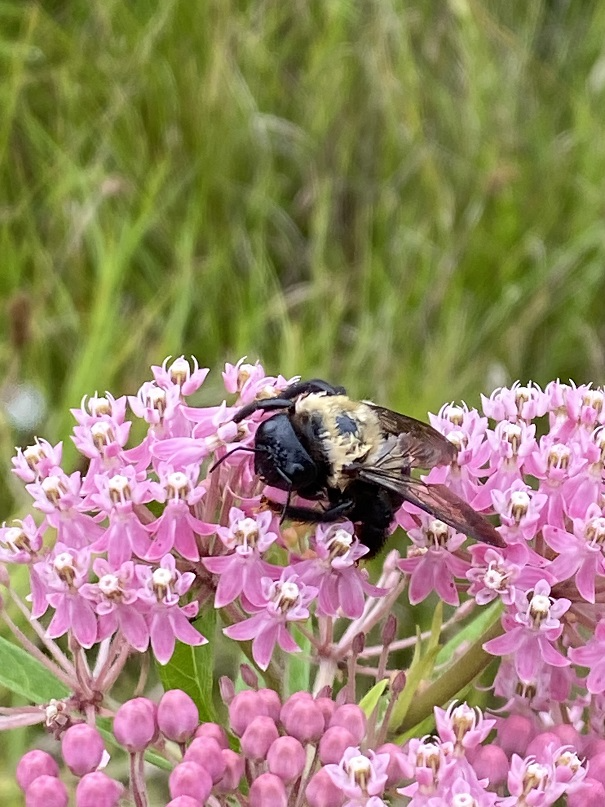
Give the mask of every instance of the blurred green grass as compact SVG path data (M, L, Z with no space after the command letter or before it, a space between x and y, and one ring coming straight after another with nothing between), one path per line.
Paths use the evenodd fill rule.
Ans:
M67 410L93 391L134 392L164 355L192 354L217 371L224 360L261 357L269 371L325 377L373 399L418 416L452 398L478 402L478 393L519 378L545 383L555 377L602 383L605 373L603 300L605 292L605 5L594 0L492 1L446 0L308 0L85 0L0 0L0 297L4 315L0 324L0 510L3 517L20 512L26 501L7 470L14 445L32 441L34 426L17 432L10 414L19 385L30 385L47 407L34 432L53 441L66 438L72 423ZM210 393L221 395L219 381L209 381Z

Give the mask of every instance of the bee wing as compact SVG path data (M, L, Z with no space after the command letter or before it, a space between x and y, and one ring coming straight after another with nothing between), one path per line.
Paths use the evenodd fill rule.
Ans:
M397 444L387 441L389 448L388 452L393 460L399 459L399 467L416 467L428 469L438 465L449 464L456 459L457 451L455 446L444 436L428 424L405 415L400 414L368 402L364 402L377 416L384 433L397 438Z
M398 494L405 500L434 516L458 531L479 541L502 548L507 546L502 537L491 523L481 514L476 511L464 500L444 485L440 484L430 485L411 477L395 473L382 467L362 466L356 466L357 478L388 489Z

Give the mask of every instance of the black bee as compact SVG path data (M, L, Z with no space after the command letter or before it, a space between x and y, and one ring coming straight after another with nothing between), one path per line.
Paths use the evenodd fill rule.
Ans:
M370 549L369 557L378 553L384 544L395 513L405 500L410 502L461 532L483 542L500 547L505 546L502 538L491 523L446 486L426 484L410 475L413 468L429 468L453 462L456 457L456 447L428 424L370 403L350 400L344 388L317 379L290 385L276 397L254 401L239 410L233 419L237 423L257 412L278 412L260 423L254 437L255 471L265 483L287 492L288 496L282 515L295 520L312 523L327 523L346 518L355 523L358 539ZM305 499L323 501L323 510L289 503L294 492Z

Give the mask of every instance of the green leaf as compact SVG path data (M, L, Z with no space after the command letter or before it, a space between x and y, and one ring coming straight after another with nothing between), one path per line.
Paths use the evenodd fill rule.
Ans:
M66 697L70 694L68 688L60 681L40 662L21 648L0 637L0 684L31 702L38 704L46 703L52 699L60 699Z
M311 644L307 637L303 634L294 625L292 633L295 640L301 649L301 653L291 653L287 654L287 691L288 695L301 691L309 691L310 681L310 664Z
M474 643L487 629L493 622L502 610L501 600L497 600L488 607L481 608L477 616L454 635L441 649L437 657L437 665L443 665L450 661L458 647L464 644Z
M165 690L180 689L189 694L196 704L202 722L215 722L216 717L213 700L213 683L214 677L213 652L216 623L216 612L214 608L208 608L204 613L193 625L208 639L208 644L194 647L177 642L174 653L167 665L156 664L157 670Z
M390 681L386 678L384 678L377 682L363 697L359 704L360 707L364 712L367 718L369 718L376 708Z
M406 684L395 705L389 724L391 727L400 726L413 701L421 682L429 677L433 669L439 650L439 637L441 632L443 608L443 604L440 600L434 612L431 628L431 634L428 640L426 650L422 653L420 640L416 642L412 663L407 673ZM417 627L417 634L419 637L420 631Z

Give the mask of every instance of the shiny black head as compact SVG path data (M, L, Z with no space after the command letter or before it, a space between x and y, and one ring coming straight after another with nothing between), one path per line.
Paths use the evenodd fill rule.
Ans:
M292 424L290 416L284 412L270 417L259 425L255 437L255 472L269 485L288 491L299 491L313 487L317 480L318 469L315 463L302 444Z

